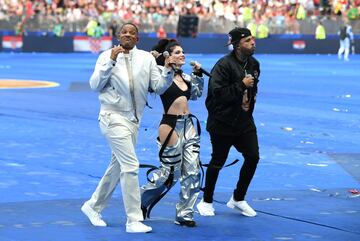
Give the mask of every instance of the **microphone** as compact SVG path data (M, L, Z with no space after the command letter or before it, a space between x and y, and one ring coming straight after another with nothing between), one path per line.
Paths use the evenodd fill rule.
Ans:
M209 77L211 77L211 74L204 69L202 68L200 68L199 71ZM196 64L196 62L194 61L190 61L190 65L194 67Z
M248 100L250 100L252 96L253 88L254 87L251 87L247 89L247 94ZM250 74L246 74L246 76L248 76L252 77L252 75Z
M168 51L164 51L162 54L164 57L165 58L169 57L170 55Z
M169 57L170 55L168 51L164 51L162 54L164 57L165 58ZM174 63L171 63L169 64L173 70L174 71L176 71L176 67Z

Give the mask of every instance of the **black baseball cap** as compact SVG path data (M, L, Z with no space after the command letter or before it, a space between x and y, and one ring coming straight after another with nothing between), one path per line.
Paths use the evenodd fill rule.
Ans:
M233 44L240 41L241 39L246 37L251 36L251 31L247 28L236 27L230 31L229 34L229 43L224 46L227 46Z

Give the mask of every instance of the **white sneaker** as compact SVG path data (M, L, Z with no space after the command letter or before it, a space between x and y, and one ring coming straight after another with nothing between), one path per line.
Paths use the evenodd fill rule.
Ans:
M240 210L243 215L249 217L255 217L257 214L254 209L251 208L246 201L235 201L232 196L228 202L227 203L227 207L234 209L236 208Z
M138 221L134 222L126 223L126 232L131 233L146 233L152 231L152 229L151 227L144 224L141 222Z
M92 224L92 225L102 227L106 227L107 225L104 220L102 220L101 214L100 214L91 208L89 204L86 201L81 208L81 210L89 219Z
M196 206L201 216L214 216L215 214L215 210L212 203L203 202L205 201L202 198L201 201L196 205L198 206Z

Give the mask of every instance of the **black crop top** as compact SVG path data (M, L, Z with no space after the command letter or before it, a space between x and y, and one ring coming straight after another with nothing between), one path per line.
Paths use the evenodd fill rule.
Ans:
M184 96L189 100L191 95L191 85L189 82L185 81L183 81L187 84L188 88L188 89L184 91L182 90L173 82L169 88L161 95L160 95L163 105L165 113L167 113L167 112L174 101L179 97Z

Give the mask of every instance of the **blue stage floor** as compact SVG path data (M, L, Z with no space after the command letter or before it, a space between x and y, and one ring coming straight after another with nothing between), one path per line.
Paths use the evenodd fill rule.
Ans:
M152 219L145 221L154 228L151 234L126 234L124 225L125 221L119 186L103 216L110 226L106 228L92 227L80 210L81 204L90 197L108 164L111 152L98 128L97 117L99 105L96 93L90 91L88 84L97 56L90 54L48 54L0 53L0 241L89 241L148 240L152 241L223 240L234 240L264 241L274 240L355 241L360 240L360 195L351 193L351 189L360 189L360 55L350 56L350 62L339 61L335 55L256 55L261 64L261 72L255 117L258 129L261 157L258 169L248 192L247 201L259 212L256 218L247 218L226 207L237 179L240 163L221 171L215 196L216 217L194 216L199 227L191 229L177 226L173 222L179 186L175 186L153 210ZM141 163L158 165L156 142L157 128L162 112L159 96L149 96L149 103L154 109L146 109L139 134L137 153ZM204 104L206 89L203 98L191 104L192 112L198 116L202 126L201 153L202 162L207 163L210 159L211 147L205 127L207 113ZM60 86L49 88L15 89L1 88L5 80L32 80L57 82ZM187 61L197 60L209 71L220 55L187 55ZM229 162L242 157L233 149L229 157ZM145 171L141 169L140 180L142 184L146 182ZM190 71L188 64L185 70Z

